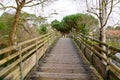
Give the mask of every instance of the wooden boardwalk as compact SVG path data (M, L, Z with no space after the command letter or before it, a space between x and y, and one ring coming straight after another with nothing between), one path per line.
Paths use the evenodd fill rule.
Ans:
M93 72L90 67L85 61L82 56L78 54L78 51L74 44L70 38L60 38L53 48L50 52L51 53L48 53L44 59L39 62L39 66L31 73L30 74L30 78L29 76L27 80L100 80Z

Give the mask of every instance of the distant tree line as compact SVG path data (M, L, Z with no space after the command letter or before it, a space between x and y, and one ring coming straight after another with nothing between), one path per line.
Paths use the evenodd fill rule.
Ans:
M93 16L88 14L84 14L78 13L76 14L74 14L63 17L63 20L62 18L61 22L57 20L52 21L51 25L53 29L55 29L61 32L61 34L68 34L73 31L77 32L78 33L79 32L85 34L89 34L87 33L91 32L98 27L98 23L99 24L97 19Z
M110 26L108 26L107 29L118 30L120 30L120 26L114 26L116 27Z

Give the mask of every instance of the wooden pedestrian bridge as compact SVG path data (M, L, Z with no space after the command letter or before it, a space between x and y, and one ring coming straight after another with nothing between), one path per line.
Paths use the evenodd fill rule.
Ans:
M17 44L17 45L10 46L6 48L0 50L0 80L120 80L120 59L114 55L116 54L114 53L119 53L120 49L115 48L99 41L90 37L89 37L82 35L72 35L68 38L64 38L60 37L57 33L52 32L35 38L30 40L25 41ZM99 47L100 43L103 47L104 45L106 49L103 49Z

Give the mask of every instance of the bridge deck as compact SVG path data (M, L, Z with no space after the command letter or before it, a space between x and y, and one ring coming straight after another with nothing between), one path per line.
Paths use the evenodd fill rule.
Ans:
M89 65L87 64L86 63L84 59L83 59L81 55L78 55L78 53L77 49L74 44L70 38L60 38L54 47L50 52L50 53L44 58L45 59L39 62L39 66L31 73L31 75L28 80L100 80L92 71Z

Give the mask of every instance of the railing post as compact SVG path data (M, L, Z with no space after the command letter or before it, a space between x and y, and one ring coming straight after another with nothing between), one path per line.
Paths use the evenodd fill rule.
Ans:
M43 44L44 42L44 45L42 49L43 49L43 57L47 56L46 55L45 53L47 49L46 50L46 45L44 40ZM45 36L48 37L50 35ZM45 37L44 36L44 38L45 38ZM48 40L48 42L49 42L49 41Z
M36 65L38 65L38 39L36 39Z
M78 39L80 50L81 48L82 44L81 46L81 41L79 40ZM83 37L80 35L79 35L80 37L79 38Z
M92 45L91 50L90 61L90 65L93 65L93 50L92 52L93 48L93 39L92 37L92 42L91 47Z
M86 57L85 53L86 55L86 46L84 44L84 54ZM85 42L86 44L87 40L86 42L87 38L85 37L83 37L83 39Z
M19 64L20 66L20 80L21 80L25 79L23 77L23 66L22 59L22 55L21 50L22 50L21 46L18 45L18 50L20 62Z
M78 41L80 43L78 44L80 49L81 49L81 43L82 42Z
M107 47L107 55L106 53L107 58L106 71L106 73L105 80L110 80L109 74L110 66L109 68L110 62L110 58L109 53L110 55L109 44Z
M50 38L50 44L52 44L52 43L54 39L53 40L53 35L51 35Z
M48 39L48 47L47 51L49 52L49 50L51 43L51 35Z
M43 50L43 57L47 56L45 54L45 47L46 45L44 40L43 42L44 44L42 48ZM48 34L47 36L49 36ZM45 38L45 37L44 36L44 38Z

